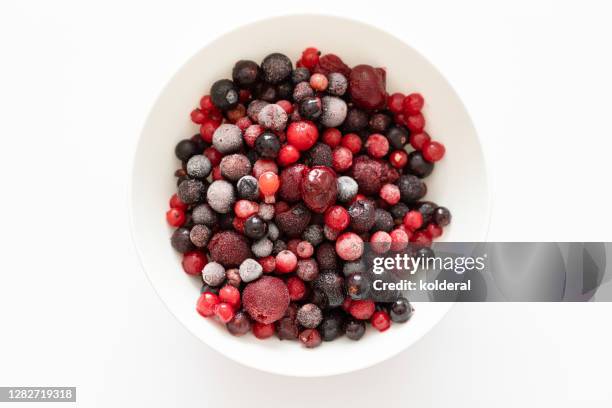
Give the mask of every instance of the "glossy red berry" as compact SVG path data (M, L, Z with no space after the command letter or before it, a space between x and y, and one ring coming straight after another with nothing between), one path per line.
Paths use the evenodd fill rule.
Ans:
M443 232L443 228L434 223L429 223L425 229L425 231L429 236L432 240L441 236Z
M248 116L244 116L237 120L235 124L240 128L240 130L244 132L246 129L252 125L252 123Z
M303 151L310 149L316 142L319 136L317 126L312 122L303 120L301 121L292 122L287 129L286 135L288 143L296 147L298 150Z
M304 259L309 258L313 255L314 251L314 247L313 246L310 242L306 241L301 241L297 244L295 253L299 258Z
M432 141L425 144L422 151L423 156L427 161L432 162L436 162L440 160L444 157L445 151L445 146L437 141Z
M169 225L173 227L179 227L183 225L186 219L184 211L176 208L172 208L166 212L166 219Z
M205 120L204 120L200 127L200 134L202 139L208 143L212 143L213 135L215 131L220 125L220 121L214 120L210 118Z
M420 211L412 210L405 214L403 220L403 224L410 230L414 231L422 227L423 221L423 217Z
M260 190L264 195L273 195L279 189L280 183L278 176L274 173L270 171L267 171L260 176L258 181Z
M352 166L353 158L353 154L349 149L345 147L339 146L334 149L332 155L332 166L336 172L343 172L347 170Z
M300 153L298 149L292 145L288 144L282 146L278 153L277 157L277 161L281 166L285 167L298 161L300 157Z
M224 285L219 291L219 297L220 301L230 304L235 311L240 307L241 298L239 289L234 286L230 285Z
M412 133L409 140L412 147L416 150L422 150L426 144L430 141L430 136L425 132L421 132L417 133Z
M183 203L176 193L172 195L170 201L169 199L169 204L170 208L173 208L185 211L188 207L187 204Z
M424 116L420 113L418 113L413 115L407 116L406 121L406 125L411 132L416 132L414 133L422 132L425 126L425 120Z
M408 116L413 115L420 113L424 105L424 99L422 95L418 93L414 93L407 95L403 102L403 110L404 114Z
M207 262L206 256L202 252L196 251L191 251L193 252L188 252L183 255L182 264L183 269L187 274L196 276L200 274Z
M276 261L276 269L275 267L277 273L288 273L292 272L296 269L297 265L297 257L292 251L288 250L283 250L277 254L275 261Z
M352 301L349 307L349 313L355 318L361 320L365 320L370 319L375 311L375 303L371 300L352 300Z
M319 63L320 51L316 48L310 47L303 50L302 56L300 60L302 65L310 70L314 69L314 67Z
M199 297L196 305L196 309L198 313L204 317L212 317L215 313L215 307L219 304L220 300L216 294L209 292L204 292Z
M227 323L233 319L235 313L233 307L228 303L220 303L215 306L214 311L216 317L223 323Z
M393 113L397 114L402 112L403 110L403 102L405 98L405 95L401 93L395 93L391 95L390 95L387 100L387 106L389 110Z
M207 119L207 115L202 111L199 109L194 109L191 113L191 119L193 123L197 124L201 124Z
M326 210L324 218L324 223L332 229L337 231L341 231L345 229L349 226L350 222L350 216L348 211L344 207L337 205L335 205Z
M379 195L384 201L390 205L396 205L400 200L400 190L398 186L394 184L386 184L382 186Z
M289 292L289 296L291 301L299 301L305 296L306 292L306 286L303 280L298 277L293 276L293 277L288 278L286 284Z
M386 137L380 134L371 134L366 141L365 146L370 156L376 158L382 158L388 153L389 149L389 143Z
M329 145L332 149L340 145L342 139L342 135L340 131L338 129L334 128L329 128L324 131L322 135L322 139L323 143Z
M408 154L403 150L396 150L391 153L389 157L389 161L394 168L400 169L404 167L405 167L408 162Z
M373 313L373 314L370 320L371 325L376 329L381 332L383 332L390 328L391 324L391 320L389 314L384 311L377 311Z
M274 323L270 323L266 324L258 322L255 322L252 327L252 331L254 336L259 339L266 339L273 336L275 333L275 327Z
M362 141L361 139L358 135L353 133L349 133L349 134L344 135L341 141L341 146L348 148L353 154L358 154L361 149L362 145Z
M208 95L204 95L200 100L200 106L201 110L207 113L212 112L210 111L216 110L216 108L212 101L212 98Z

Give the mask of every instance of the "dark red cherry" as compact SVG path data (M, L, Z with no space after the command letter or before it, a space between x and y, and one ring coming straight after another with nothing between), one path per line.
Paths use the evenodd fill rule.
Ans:
M322 213L336 201L337 193L336 174L330 168L323 166L316 166L311 169L304 170L301 188L302 198L305 204L313 211L318 213Z

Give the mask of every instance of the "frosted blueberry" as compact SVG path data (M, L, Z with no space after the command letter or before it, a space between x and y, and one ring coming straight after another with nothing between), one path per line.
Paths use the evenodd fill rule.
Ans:
M259 278L263 273L263 269L261 265L255 260L251 258L246 258L241 264L239 268L239 273L241 278L243 282L250 282L255 280Z
M348 85L348 81L346 77L340 73L330 73L327 78L328 78L328 85L327 92L332 95L341 96L346 92Z
M217 222L217 216L215 212L211 208L208 204L200 204L193 209L192 216L192 220L194 224L202 224L210 227L214 226Z
M258 182L256 178L250 175L245 175L238 180L237 185L238 194L240 198L253 201L257 200L259 196L259 191Z
M260 203L259 208L258 214L264 221L269 221L273 219L275 214L275 210L274 205L265 203Z
M280 106L276 104L270 104L263 107L260 111L258 115L258 123L263 126L274 131L282 131L285 127L287 123L288 116L284 109Z
M262 258L268 256L272 253L273 248L273 244L271 240L267 238L262 238L254 243L251 247L253 254L258 258Z
M342 202L348 202L352 200L357 194L358 190L358 185L356 181L352 178L348 176L342 176L337 179L337 188L338 192L337 199Z
M296 318L299 324L307 328L316 328L321 322L323 317L322 312L320 308L314 304L310 303L304 305L299 309L297 313Z
M226 276L224 267L220 264L216 262L210 262L204 266L202 273L202 277L205 283L211 286L218 286L222 284Z
M206 178L210 174L212 167L210 160L206 156L202 155L195 155L189 159L186 166L186 170L188 175L194 178Z
M337 97L331 96L326 96L322 98L322 114L319 119L320 123L328 127L337 127L343 123L347 115L347 105L345 101Z
M218 151L224 154L236 152L242 147L242 134L240 129L238 126L231 124L222 124L217 128L213 134L213 145Z
M224 180L216 180L209 187L206 195L208 203L212 209L219 213L224 214L230 212L235 201L235 194L233 185Z
M278 227L273 223L269 223L268 226L268 238L273 241L276 241L278 238L280 234L280 231Z

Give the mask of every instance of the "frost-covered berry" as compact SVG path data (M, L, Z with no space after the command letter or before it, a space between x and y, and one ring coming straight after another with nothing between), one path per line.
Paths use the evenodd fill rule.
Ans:
M316 246L323 242L325 238L324 235L323 227L319 225L314 224L307 227L302 234L302 239L309 242L314 246Z
M215 131L213 135L213 146L220 152L224 154L233 153L239 150L242 145L242 134L240 129L238 126L231 124L221 124Z
M314 96L314 91L308 82L299 82L295 87L293 93L293 98L295 102L299 103L306 98Z
M231 181L236 181L247 175L251 172L251 164L249 160L245 155L239 154L233 154L226 156L221 160L220 167L221 173L223 177Z
M346 77L340 73L330 73L327 78L328 78L328 85L327 92L332 95L340 96L344 95L347 89L348 85L348 81Z
M278 84L282 82L291 75L293 68L292 62L286 55L278 53L274 53L265 57L260 65L263 72L263 76L266 82L273 84Z
M276 241L278 238L280 234L280 231L278 227L273 223L269 223L268 226L268 238L273 241Z
M338 192L337 199L342 202L346 203L351 201L358 193L358 183L352 178L348 176L342 176L337 179L337 188Z
M270 103L262 100L256 99L255 99L248 105L247 110L247 114L250 119L254 122L258 122L258 116L260 112L263 108L269 104Z
M347 115L347 105L345 101L337 97L331 96L326 96L322 98L322 114L319 120L324 126L331 127L336 127L341 125L344 121Z
M205 283L211 286L215 287L221 285L225 279L226 275L225 272L225 268L220 264L216 262L209 262L204 268L202 272L202 277Z
M245 175L238 180L237 185L237 193L240 198L253 201L258 199L259 195L259 189L258 182L256 178L250 175Z
M201 180L195 180L189 179L183 181L179 184L177 194L183 203L188 204L193 204L197 202L201 201L206 190L206 185Z
M314 328L318 326L321 322L323 317L321 309L317 306L311 303L309 303L302 306L298 311L296 317L298 323L304 327L309 328Z
M208 204L200 204L193 209L192 214L192 222L195 224L202 224L210 227L214 226L217 222L218 218L216 214Z
M273 248L273 244L271 240L267 238L262 238L254 243L251 247L253 254L258 258L262 258L268 256L272 253Z
M207 194L207 202L216 212L224 214L229 212L232 208L235 201L235 194L233 185L224 180L217 180L212 183L208 189Z
M197 224L191 229L190 234L190 238L192 242L195 246L200 248L205 247L209 240L212 234L210 229L206 226L201 224Z
M270 104L263 107L260 111L258 115L258 123L263 126L274 131L280 131L284 129L287 123L288 116L284 109L280 106L276 104Z
M191 157L187 163L186 168L187 174L192 177L197 178L205 178L209 175L212 168L211 162L206 156L202 155L196 155Z
M310 72L307 68L303 67L299 67L292 71L291 78L293 83L296 84L303 82L308 82L310 78Z
M275 214L275 210L274 205L265 203L261 203L259 207L258 215L265 221L269 221L273 219Z
M263 269L260 263L255 260L251 258L246 258L241 264L239 268L239 273L241 278L243 282L251 282L259 278L263 273Z

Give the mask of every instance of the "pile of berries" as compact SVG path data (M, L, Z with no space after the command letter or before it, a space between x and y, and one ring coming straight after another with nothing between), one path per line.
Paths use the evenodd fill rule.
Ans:
M204 317L214 317L237 337L251 331L259 340L271 337L298 340L310 348L344 335L355 341L363 337L367 322L380 331L386 331L393 322L406 322L412 314L412 307L403 296L386 303L369 300L362 258L365 243L371 243L375 252L400 251L412 242L426 249L451 221L449 210L424 199L428 190L424 180L445 153L445 147L425 133L424 100L420 94L386 93L386 70L368 65L347 66L338 56L307 47L295 67L289 57L276 52L265 57L261 63L242 59L233 66L232 78L216 81L191 114L191 120L199 126L199 133L178 143L174 152L183 165L176 173L178 190L171 198L166 220L175 229L171 238L172 247L183 255L182 266L187 274L203 278L203 287L195 309Z

